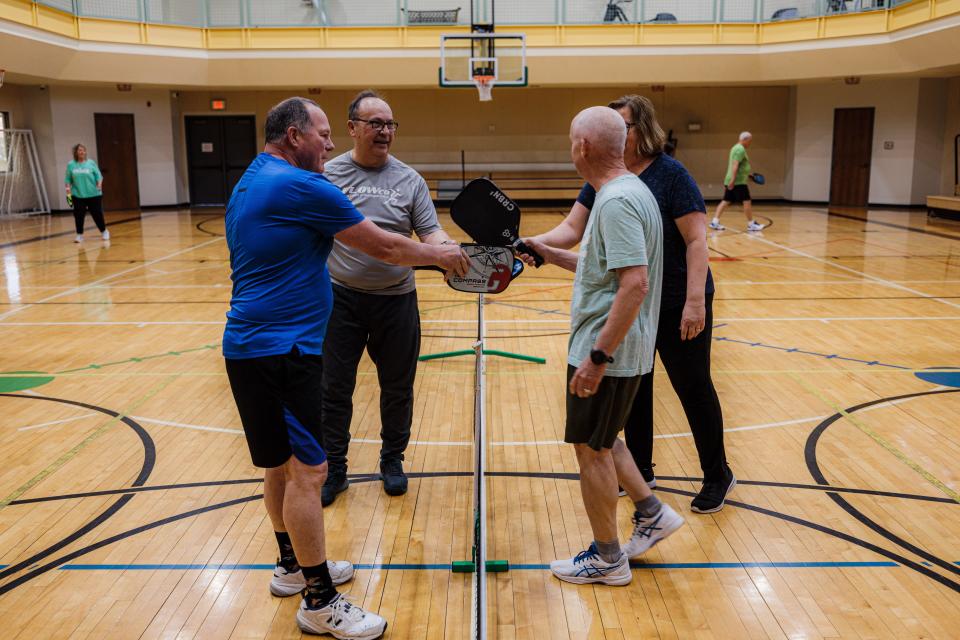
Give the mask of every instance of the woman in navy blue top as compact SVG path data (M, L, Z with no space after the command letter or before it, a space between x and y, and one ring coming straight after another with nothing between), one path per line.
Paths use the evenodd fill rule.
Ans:
M639 176L657 199L663 220L663 273L661 306L656 347L672 385L680 400L693 433L704 476L703 486L691 504L692 510L702 513L718 512L736 481L725 459L721 408L710 374L714 283L708 264L706 237L706 208L698 186L682 164L663 152L666 136L657 121L652 101L637 95L628 95L608 104L622 115L628 128L624 159L628 169ZM626 444L651 488L656 484L652 460L653 436L653 374L644 375L625 430ZM567 218L553 230L533 238L550 246L570 248L582 237L596 194L592 186L586 183Z

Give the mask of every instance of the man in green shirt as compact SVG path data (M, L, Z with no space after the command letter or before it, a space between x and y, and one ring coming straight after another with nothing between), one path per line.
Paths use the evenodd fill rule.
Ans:
M640 376L652 370L660 302L663 242L662 223L657 202L645 184L627 169L622 158L627 134L623 117L610 107L591 107L579 113L570 126L571 156L579 174L595 188L597 196L581 240L579 254L547 245L535 239L528 240L546 261L575 272L567 373L567 412L565 441L574 445L580 472L581 491L595 541L576 557L551 562L551 571L558 579L578 584L593 583L622 586L632 581L628 558L639 555L680 527L684 520L651 492L624 443L616 436L624 425L640 383ZM633 535L621 548L617 524L618 479L635 503Z
M104 240L109 241L110 235L106 228L102 207L102 189L103 177L95 161L87 157L86 147L80 143L73 147L73 160L68 163L65 178L66 195L68 203L72 203L74 210L76 234L74 242L82 242L85 215L88 210Z
M719 220L726 207L733 203L742 203L745 215L748 222L747 231L759 231L763 229L763 225L757 222L753 217L751 196L749 191L748 180L751 174L751 166L747 153L747 149L752 142L752 133L745 131L739 135L739 142L732 147L729 154L728 167L724 182L725 191L722 199L709 226L717 231L726 229Z

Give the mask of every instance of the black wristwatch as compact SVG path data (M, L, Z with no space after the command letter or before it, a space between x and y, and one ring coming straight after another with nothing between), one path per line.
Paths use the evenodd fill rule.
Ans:
M606 364L614 362L614 358L610 356L600 349L592 349L590 353L590 357L593 364L598 365Z

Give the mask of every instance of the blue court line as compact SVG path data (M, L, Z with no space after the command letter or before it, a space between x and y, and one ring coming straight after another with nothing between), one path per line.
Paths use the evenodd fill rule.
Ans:
M735 569L768 568L788 569L793 568L852 568L875 567L899 567L899 564L891 561L864 561L860 562L824 561L798 561L796 562L702 562L680 563L653 563L631 562L630 567L637 569ZM65 571L138 571L181 570L254 570L273 571L274 564L144 564L66 564L57 569ZM358 563L353 566L358 570L452 570L452 564L422 564L394 563L378 564ZM511 564L509 570L549 570L549 564ZM8 565L0 565L2 569Z
M788 348L767 344L760 342L755 342L724 337L714 337L714 341L725 341L755 347L767 348L782 351L788 353L795 353L820 357L827 359L833 359L864 364L871 366L876 366L892 368L904 370L910 370L912 368L898 365L883 363L876 360L869 361L860 359L844 357L837 354L826 354L815 352L802 350L797 348Z

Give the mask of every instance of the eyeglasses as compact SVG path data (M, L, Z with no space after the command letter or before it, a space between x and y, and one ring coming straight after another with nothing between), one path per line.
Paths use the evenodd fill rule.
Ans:
M385 128L391 132L395 132L398 128L400 124L396 121L382 121L377 119L371 120L367 120L359 118L355 118L352 120L366 123L368 127L376 131L381 131Z
M628 128L639 126L639 123L625 121L625 124L628 130L630 129Z

